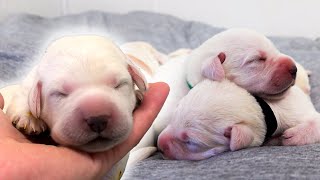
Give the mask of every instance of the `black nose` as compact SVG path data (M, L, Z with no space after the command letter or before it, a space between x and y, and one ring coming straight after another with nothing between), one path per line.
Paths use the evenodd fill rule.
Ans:
M297 71L297 67L295 65L293 66L292 67L289 71L289 72L294 80L296 77Z
M91 130L98 133L102 132L107 127L108 121L110 117L107 115L99 115L101 116L89 117L86 121Z

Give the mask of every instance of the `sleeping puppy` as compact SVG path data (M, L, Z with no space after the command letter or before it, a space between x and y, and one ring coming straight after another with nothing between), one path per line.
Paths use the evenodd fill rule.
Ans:
M163 154L165 158L172 159L198 160L205 159L226 151L234 151L250 147L262 145L264 141L272 137L281 137L279 138L283 145L301 145L320 142L320 115L315 109L308 96L301 89L296 86L289 88L285 99L271 100L264 101L260 98L252 96L249 92L226 79L219 82L206 79L196 85L179 103L168 126L163 130L158 139L158 147ZM271 110L275 114L270 114Z
M263 35L251 30L236 28L224 31L214 36L192 51L186 63L187 73L187 79L190 85L194 86L207 76L213 76L213 80L221 80L225 77L247 90L251 93L264 98L281 98L285 91L295 83L295 78L299 79L296 84L308 94L309 94L310 88L308 77L303 75L306 74L302 66L296 66L294 60L288 56L279 52L270 40ZM215 58L221 53L224 53L226 57L224 61L220 61ZM303 76L301 80L300 75Z
M132 115L137 103L143 96L143 92L147 89L147 85L143 75L140 71L122 51L110 40L103 37L91 35L85 36L68 36L57 40L48 47L40 62L34 67L21 84L7 87L1 90L3 96L7 105L4 110L16 128L28 135L33 134L38 134L49 128L52 139L58 144L89 152L98 152L107 150L120 143L126 139L131 131L133 122ZM126 165L128 158L128 153L124 158L113 167L106 175L105 179L120 179ZM139 90L134 89L136 84Z
M6 113L15 126L26 134L38 134L49 128L52 137L54 141L61 145L68 146L88 152L93 152L104 151L111 148L126 139L132 128L132 113L136 105L135 84L142 91L146 90L146 83L138 68L134 66L122 51L110 40L103 37L91 35L83 36L70 36L64 37L55 41L48 47L41 60L31 71L20 85L15 86L14 95L12 91L1 90L7 103Z

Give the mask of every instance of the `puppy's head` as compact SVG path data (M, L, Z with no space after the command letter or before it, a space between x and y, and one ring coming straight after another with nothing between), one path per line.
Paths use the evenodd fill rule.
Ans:
M106 150L123 141L129 135L132 125L132 113L136 104L136 99L134 85L135 83L141 91L146 91L146 85L143 76L139 71L128 59L112 41L98 36L73 36L60 39L50 45L37 68L37 76L29 95L29 106L33 115L45 121L51 131L52 138L59 144L72 147L91 152Z
M279 95L286 91L289 87L293 85L296 77L297 68L292 58L279 52L275 47L272 42L263 35L251 30L243 29L231 29L218 34L206 42L191 54L188 64L188 80L195 84L201 80L204 77L214 80L220 80L226 77L247 90L251 93L264 97L274 96ZM226 58L222 61L217 61L216 56L222 53ZM198 76L194 73L197 66L197 63L191 61L201 61L198 65L199 69Z
M160 150L166 158L173 159L202 160L229 150L233 151L252 146L261 145L265 134L265 125L263 121L263 115L259 106L253 97L245 90L226 80L220 82L216 82L208 80L204 80L198 84L180 101L172 119L166 129L159 135L158 142L158 146ZM196 102L197 106L193 106L194 102Z

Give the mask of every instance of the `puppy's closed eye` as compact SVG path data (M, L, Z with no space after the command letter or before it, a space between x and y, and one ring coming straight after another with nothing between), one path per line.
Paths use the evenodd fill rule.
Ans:
M267 60L267 57L256 55L258 56L253 56L246 59L249 59L245 61L245 64L258 63L263 62Z
M199 151L200 147L199 144L198 144L193 141L189 139L188 141L184 142L186 146L190 151L195 152Z
M182 142L185 147L185 148L192 152L197 152L201 150L202 148L201 142L200 144L197 140L191 138L188 134L187 132L183 132L179 138L178 138L181 144Z
M64 98L68 96L68 94L58 90L56 90L50 93L50 95L51 97Z
M124 87L128 85L129 85L129 81L125 80L121 80L121 82L120 80L118 84L115 84L117 85L113 88L118 89L123 88Z

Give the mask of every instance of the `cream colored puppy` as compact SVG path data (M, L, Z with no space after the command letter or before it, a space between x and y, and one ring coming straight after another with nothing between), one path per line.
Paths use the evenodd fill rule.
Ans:
M271 137L277 137L281 135L280 139L283 145L301 145L320 142L320 115L315 109L308 96L301 89L296 86L289 88L285 98L278 100L270 100L260 103L263 99L254 97L244 89L238 86L234 83L226 79L219 82L206 79L199 83L181 100L172 117L167 127L163 130L158 139L158 147L166 158L173 159L202 160L226 151L234 151L245 148L262 145L265 140ZM273 122L268 107L265 105L268 104L274 114L275 118Z
M230 29L217 34L192 51L186 63L187 73L187 79L190 84L194 86L208 76L213 75L214 80L221 80L225 77L254 94L266 98L282 97L283 93L294 84L296 76L298 75L297 85L309 94L310 86L308 81L308 77L299 77L305 74L302 66L296 66L294 60L288 56L279 52L270 40L263 35L248 29L234 28L236 29ZM226 57L223 62L214 58L220 54L224 54Z
M132 128L132 113L137 103L134 85L137 85L141 91L145 91L147 87L143 76L140 72L138 68L133 65L127 57L111 40L98 36L89 35L87 36L72 36L64 37L55 41L48 47L41 60L26 77L22 83L16 87L16 91L11 101L4 90L3 93L6 103L10 102L8 105L6 112L15 126L26 134L37 134L43 132L49 127L52 139L61 145L68 146L90 152L104 151L111 148L126 139Z
M143 75L130 59L110 40L99 36L87 35L89 36L74 36L64 37L53 42L47 49L41 60L26 77L21 84L7 87L0 90L6 102L4 110L7 114L15 126L26 134L37 134L42 132L49 128L54 141L61 145L68 146L88 152L97 152L107 150L120 143L128 137L132 127L132 113L136 105L137 99L141 100L143 92L147 89L147 85ZM105 176L106 179L120 179L126 166L129 155L127 154L123 159L116 164ZM137 85L140 90L135 90L134 85Z

